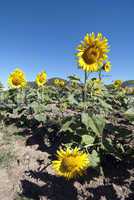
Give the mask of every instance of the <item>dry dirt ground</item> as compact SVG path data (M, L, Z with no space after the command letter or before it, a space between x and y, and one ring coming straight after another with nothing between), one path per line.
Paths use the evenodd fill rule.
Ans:
M25 131L21 128L17 128L12 124L5 127L4 126L0 128L0 195L0 200L134 200L134 159L129 159L129 158L122 162L117 162L109 157L108 156L104 162L104 173L105 177L98 174L96 170L89 169L85 177L80 178L76 180L67 181L60 177L55 176L55 175L49 164L50 156L51 149L47 148L43 150L40 148L41 144L38 136L32 134L26 130Z

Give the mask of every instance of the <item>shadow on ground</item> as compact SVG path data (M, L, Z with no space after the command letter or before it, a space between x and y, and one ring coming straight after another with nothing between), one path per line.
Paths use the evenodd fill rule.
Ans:
M105 177L99 176L99 172L95 170L91 169L88 170L86 176L76 180L68 181L60 177L55 176L43 171L33 171L31 170L26 173L29 178L21 181L22 187L22 196L36 200L43 200L47 199L52 200L104 200L134 200L134 181L129 182L129 178L133 175L130 172L133 167L133 160L130 162L126 161L123 167L123 163L115 163L113 160L113 163L107 160L107 165L104 166L105 162L103 164L104 171ZM128 195L126 196L117 188L121 187L119 188L126 186L132 192L128 192ZM37 180L33 182L29 181L30 180ZM129 183L129 188L128 186Z
M27 180L23 180L21 181L23 192L22 191L22 196L23 196L34 199L35 200L40 200L40 197L46 197L46 199L57 200L73 200L77 199L77 190L73 187L73 183L72 182L68 182L61 178L57 177L56 177L45 172L32 172L31 170L30 175L33 177L37 180L44 181L42 182L46 183L41 186L38 186L40 185L34 183Z

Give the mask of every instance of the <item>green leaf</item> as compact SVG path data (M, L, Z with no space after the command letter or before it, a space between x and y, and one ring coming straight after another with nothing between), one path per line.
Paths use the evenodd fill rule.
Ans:
M117 150L121 153L125 153L125 150L122 144L120 143L119 142L116 146Z
M97 167L98 166L100 162L100 158L97 152L98 151L93 150L91 154L90 153L90 158L91 166L93 167Z
M105 100L99 99L100 102L102 106L103 107L107 109L112 110L112 106L104 101Z
M87 114L89 113L82 113L81 117L82 121L82 122L86 127L88 130L89 126L94 132L98 134L98 131L95 124L94 123L93 119Z
M134 108L131 108L127 110L124 114L125 117L129 120L133 122L134 120Z
M103 142L103 148L110 153L113 153L114 149L113 148L112 140L110 138L106 138Z
M68 99L68 100L71 105L74 104L78 105L78 101L74 98L74 94L69 94Z
M94 123L95 123L98 130L99 134L102 134L105 127L106 121L104 117L100 115L94 115L93 117Z
M95 139L93 136L87 135L82 135L82 142L81 140L82 145L87 145L85 146L89 145L88 146L92 145Z
M43 113L39 113L41 114L36 114L35 117L35 119L39 121L40 122L45 122L46 120L46 115Z
M31 107L35 113L38 113L39 111L39 104L36 102L32 102L29 107Z
M100 133L101 135L105 126L105 120L102 116L96 115L92 117L89 116L88 113L82 113L81 118L82 118L82 122L86 127L88 130L89 126L95 134L96 133L99 137Z
M33 109L34 113L38 114L45 111L45 108L43 104L39 104L39 102L32 102L29 107Z
M62 132L70 131L68 132L73 132L73 131L70 126L71 126L72 122L72 120L65 122L62 126L60 130L60 132L64 131Z

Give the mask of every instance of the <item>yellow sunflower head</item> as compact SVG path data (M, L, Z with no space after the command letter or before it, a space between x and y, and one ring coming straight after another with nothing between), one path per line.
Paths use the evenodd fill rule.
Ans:
M76 147L77 148L73 149L68 148L65 150L61 149L57 151L57 160L55 160L52 162L52 166L55 171L58 174L56 175L62 176L68 179L74 178L83 174L84 172L89 166L90 165L89 156L88 154L81 151Z
M65 81L60 79L55 79L54 81L54 85L58 87L64 87L65 85Z
M100 65L104 64L103 63L107 58L108 46L108 40L104 37L103 37L101 33L99 33L96 35L93 33L89 34L86 34L85 38L84 39L78 47L77 46L77 51L78 51L76 55L78 60L78 63L79 67L85 71L90 72L95 72L99 70Z
M114 85L114 89L115 87L116 89L121 87L122 83L122 81L120 80L115 80L113 84Z
M8 85L12 88L24 88L25 87L27 82L26 81L25 75L23 71L22 70L17 68L17 69L14 70L9 76L8 81Z
M36 80L35 81L38 86L40 87L44 85L46 83L47 79L47 75L45 71L40 72L38 75L37 73Z
M105 63L104 64L102 68L105 72L110 72L111 70L111 66L112 66L110 61L109 61Z

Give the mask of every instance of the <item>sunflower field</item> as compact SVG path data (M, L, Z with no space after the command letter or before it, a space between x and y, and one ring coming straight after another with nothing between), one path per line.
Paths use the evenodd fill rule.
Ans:
M103 74L107 74L111 71L112 65L109 59L108 53L110 50L108 40L100 33L91 33L86 35L77 47L75 56L78 67L83 73L84 80L82 80L76 75L70 75L67 79L59 78L48 79L46 70L44 70L38 73L33 83L26 79L26 74L19 67L10 73L8 79L8 89L4 89L1 84L0 89L0 147L1 151L0 160L0 170L3 175L2 179L6 179L5 170L8 170L8 178L9 184L6 189L6 193L11 195L11 200L19 200L34 199L38 200L53 199L62 200L101 199L101 196L106 196L102 199L123 199L128 200L134 199L134 175L134 104L134 81L131 88L123 85L123 81L117 79L111 84L107 86L104 82ZM2 190L3 183L0 180L0 190Z

